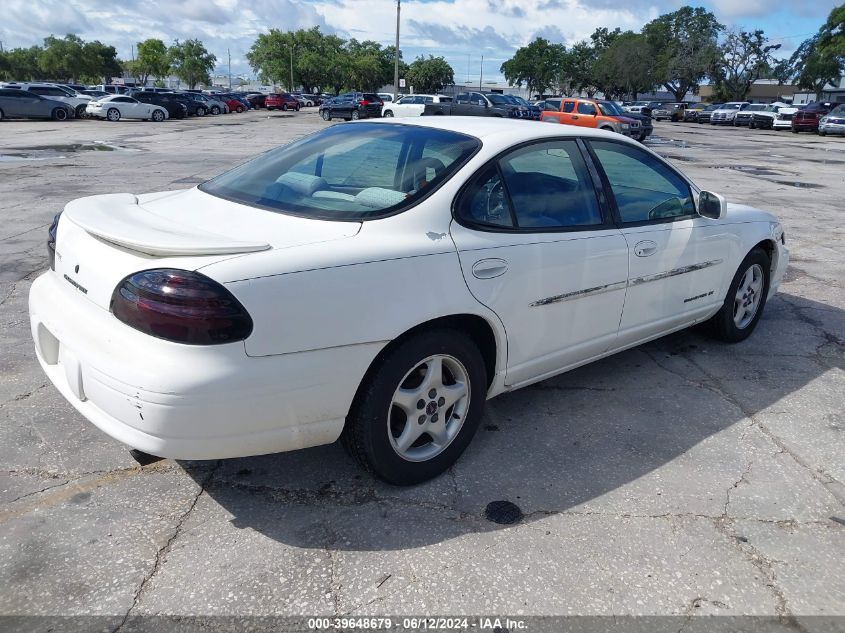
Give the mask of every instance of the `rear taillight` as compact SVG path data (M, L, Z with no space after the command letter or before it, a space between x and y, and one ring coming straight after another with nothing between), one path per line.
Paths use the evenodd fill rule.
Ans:
M54 217L52 222L49 227L47 245L49 264L51 270L55 270L56 247L58 226L62 212L58 212Z
M369 101L365 100L361 100L357 103L362 106L366 106L369 105Z
M136 273L127 277L116 287L111 300L111 311L119 320L133 328L155 337L175 342L197 345L221 344L242 340L249 336L253 327L252 319L237 299L221 284L197 272L174 269L156 269Z

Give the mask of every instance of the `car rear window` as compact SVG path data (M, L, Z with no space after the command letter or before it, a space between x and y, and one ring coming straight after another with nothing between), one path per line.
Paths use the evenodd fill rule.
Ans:
M481 144L477 138L455 132L403 124L357 123L353 125L334 126L272 151L199 186L204 192L244 204L282 213L330 220L367 220L399 212L421 200L447 180L477 151Z

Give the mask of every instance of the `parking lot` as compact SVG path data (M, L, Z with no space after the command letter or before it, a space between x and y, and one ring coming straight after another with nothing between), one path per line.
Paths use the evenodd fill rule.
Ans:
M0 126L0 577L0 615L105 615L98 628L131 630L134 615L188 615L643 615L676 616L669 627L678 631L693 614L774 616L766 630L842 631L843 621L816 617L845 616L845 356L845 139L661 121L647 144L682 168L702 187L778 214L793 258L786 279L751 338L735 347L711 341L696 331L682 332L490 401L478 434L454 469L427 484L402 490L373 481L336 445L277 455L212 462L161 461L139 466L126 449L84 420L47 381L34 357L26 309L29 283L47 267L46 232L53 215L69 200L88 195L129 191L138 193L190 187L249 157L327 125L312 108L295 113L252 111L243 114L163 122L3 122ZM501 525L487 519L484 508L497 499L514 502L525 516L515 525Z

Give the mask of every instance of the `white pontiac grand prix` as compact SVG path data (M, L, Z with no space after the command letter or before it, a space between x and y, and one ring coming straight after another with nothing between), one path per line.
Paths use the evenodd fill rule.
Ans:
M702 321L723 341L738 342L750 335L787 268L788 255L782 225L769 213L725 202L718 194L701 191L678 170L641 145L616 134L566 126L534 125L490 118L424 117L334 126L270 152L190 190L138 195L103 195L71 201L51 226L48 247L52 268L34 282L30 295L31 327L40 364L57 388L88 420L119 441L144 452L171 458L212 459L280 452L333 442L340 437L364 466L389 483L412 484L439 474L457 459L475 434L485 400Z

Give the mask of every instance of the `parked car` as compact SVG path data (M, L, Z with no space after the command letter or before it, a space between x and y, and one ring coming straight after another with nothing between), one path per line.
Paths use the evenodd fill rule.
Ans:
M11 118L40 118L64 121L74 116L74 110L71 106L64 102L44 97L29 91L13 88L0 88L0 120Z
M733 121L733 125L736 127L750 127L753 121L755 112L766 112L768 105L766 104L756 104L752 103L747 106L735 114Z
M423 94L410 94L400 96L396 102L385 102L382 109L382 116L387 117L399 117L422 116L426 103L448 103L452 101L452 97L443 95Z
M640 113L648 115L652 114L653 109L658 108L662 105L658 102L644 101L636 101L622 109L632 113Z
M535 101L534 105L540 108L541 112L546 110L555 111L560 110L562 98L560 97L553 97Z
M636 138L640 142L644 141L647 137L652 135L654 130L652 117L644 113L626 112L617 102L603 101L598 101L600 107L604 113L611 114L618 117L623 117L628 120L638 121L640 125L638 137L636 134L636 125L632 129L632 137Z
M202 101L195 99L195 95L190 93L175 92L171 93L164 93L159 96L164 96L182 103L185 107L189 116L197 116L202 117L209 113L209 110L206 104Z
M475 92L467 92L456 95L452 102L445 102L426 104L424 110L424 115L446 115L469 116L500 117L518 119L530 119L531 113L527 107L520 105L503 94Z
M706 108L706 104L700 103L691 104L686 107L683 116L682 121L687 122L697 122L698 114Z
M709 123L712 115L715 111L720 109L724 104L722 103L718 103L716 104L712 104L706 107L699 112L696 118L696 122L700 124Z
M97 99L111 94L105 91L89 89L84 90L80 93L86 95L93 99Z
M845 104L841 104L834 108L820 119L819 124L818 131L821 136L829 134L845 134Z
M301 107L312 107L319 104L315 103L315 98L311 95L298 93L293 95L299 102Z
M255 93L247 95L247 98L256 110L265 107L265 102L267 95L262 93Z
M751 102L728 102L723 104L717 109L712 112L709 121L711 125L718 125L722 124L733 125L737 113L743 110L749 106Z
M159 122L168 119L168 112L163 106L141 102L134 98L127 95L111 95L91 102L86 106L86 115L93 117L107 119L114 122L124 119L141 119Z
M105 92L109 94L125 94L129 91L129 87L122 85L101 84L97 85L89 86L89 89L101 91Z
M675 122L683 120L684 114L687 104L683 102L679 102L677 103L671 103L661 104L652 110L650 116L657 121L664 120L668 120Z
M23 82L7 82L0 83L0 87L5 88L26 90L43 97L65 103L73 108L74 114L77 118L82 118L85 114L87 104L91 101L91 97L80 94L73 90L65 87L47 83Z
M642 126L640 121L629 117L614 102L585 98L567 98L562 99L561 108L558 112L546 111L542 113L542 121L552 123L558 123L580 127L600 129L614 132L639 139L642 133Z
M377 94L373 93L350 92L342 94L322 104L319 109L319 114L324 120L329 121L333 118L341 118L345 120L353 120L369 118L380 118L382 108L384 104Z
M215 98L223 101L230 112L242 113L248 109L241 100L232 95L224 94L216 94Z
M210 95L191 92L185 92L184 94L190 98L205 105L207 112L213 115L216 115L229 113L229 107L225 102Z
M818 132L820 119L825 115L836 105L831 102L814 102L797 110L794 114L791 121L791 128L793 133L804 131Z
M528 117L532 120L539 121L542 113L542 109L534 104L529 102L525 99L519 96L515 95L507 95L512 99L518 104L528 109L529 113Z
M49 229L49 269L31 284L28 306L36 356L48 379L81 414L113 438L143 452L179 459L218 459L293 450L342 440L353 456L377 476L393 484L415 484L442 473L458 459L479 427L485 400L701 322L719 339L733 343L750 337L784 276L789 258L782 227L774 216L702 190L658 154L617 134L569 126L513 125L513 121L488 118L416 117L327 127L188 190L138 195L119 193L82 198L68 203Z
M177 119L187 118L189 112L186 101L191 101L184 97L171 93L138 92L134 94L133 98L143 103L151 104L163 107L168 112L168 118Z
M752 110L751 120L749 124L750 129L773 129L780 114L789 112L790 116L788 120L790 123L783 127L790 127L791 123L791 114L798 109L794 108L788 104L781 102L774 102L765 106L764 108ZM742 111L737 116L743 115L746 111Z
M265 107L269 110L273 110L277 109L285 111L290 110L298 111L301 107L301 105L297 99L288 93L272 93L265 98Z

